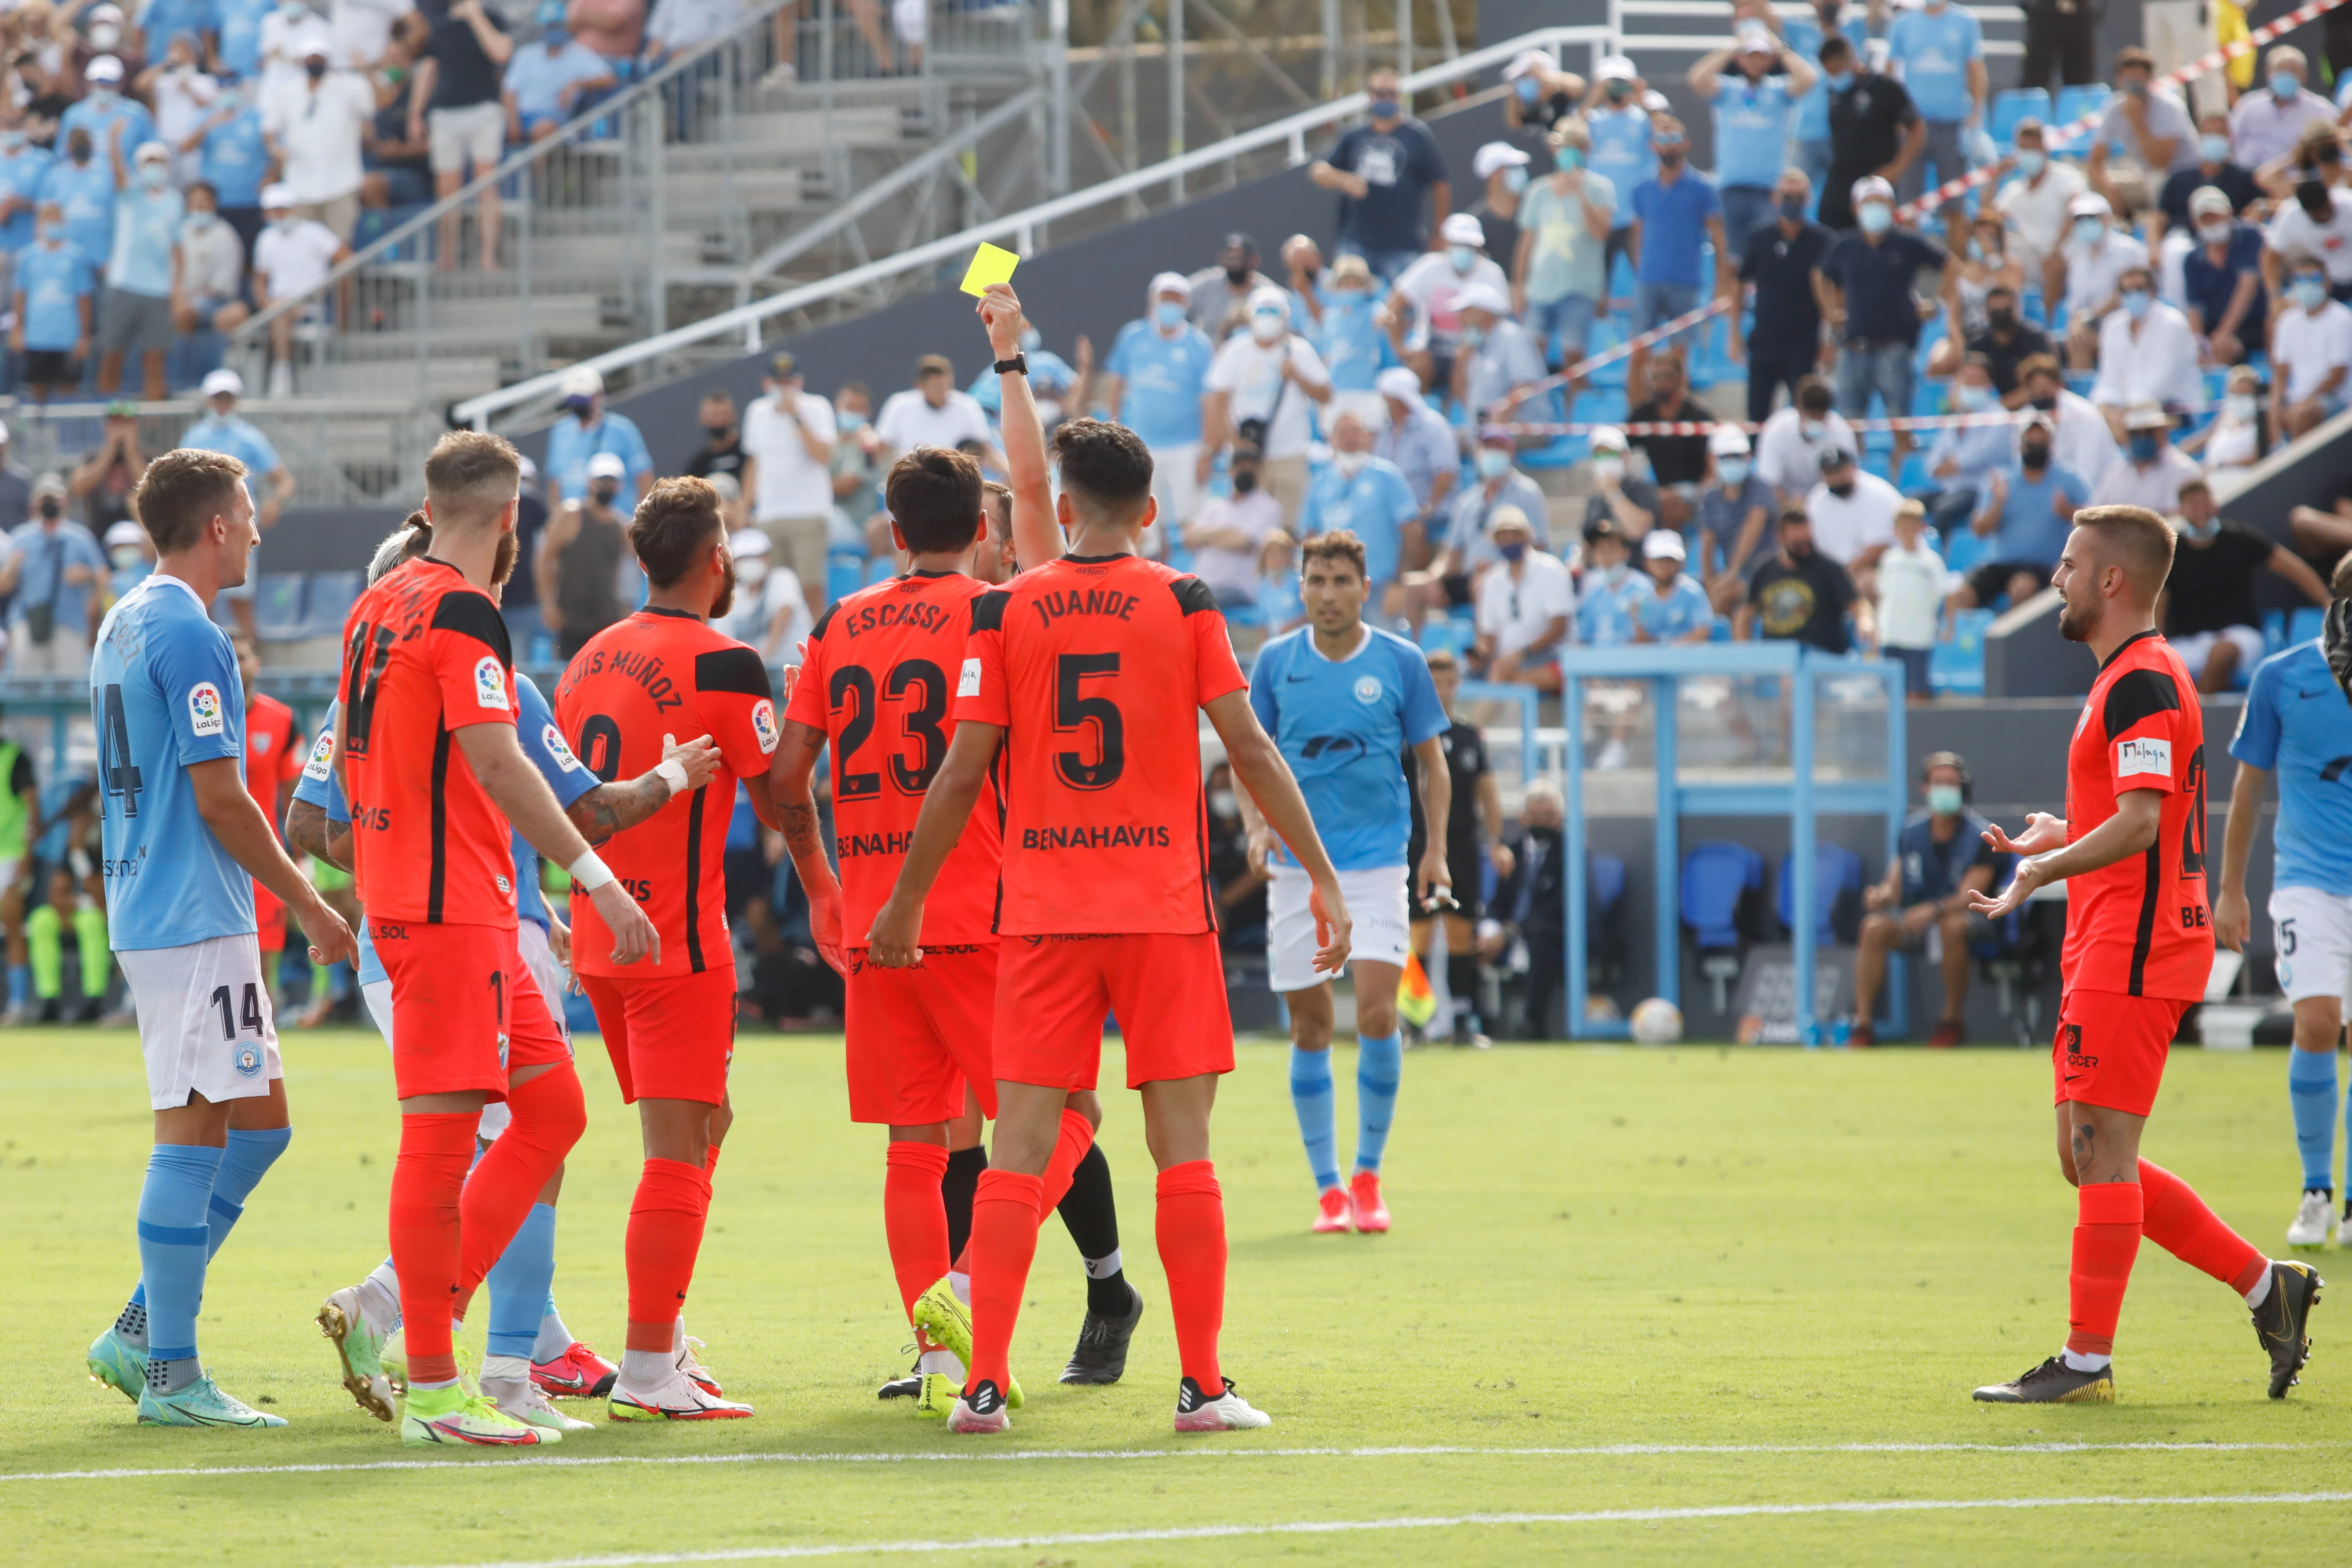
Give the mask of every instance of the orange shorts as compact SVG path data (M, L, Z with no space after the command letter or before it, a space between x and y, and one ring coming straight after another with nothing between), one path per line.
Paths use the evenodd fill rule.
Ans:
M2053 1050L2054 1103L2077 1102L2145 1117L2151 1113L2177 1027L2189 1001L2090 991L2068 991L2063 995Z
M285 946L288 923L285 904L256 880L253 889L259 949L264 952L281 952Z
M731 963L721 968L670 977L581 976L581 985L592 1004L625 1104L643 1098L673 1099L717 1104L723 1103L735 1038L737 1005L736 973Z
M993 944L925 948L922 962L911 969L879 968L866 963L866 949L851 948L845 988L845 1056L852 1122L913 1126L946 1121L962 1113L968 1082L987 1118L996 1114L991 1039L996 1004L999 947Z
M1115 1017L1125 1040L1128 1086L1231 1071L1235 1062L1221 951L1216 932L1190 935L1137 934L1101 936L1008 936L1001 939L993 1051L998 1080L1074 1090L1096 1088L1106 1015Z
M397 1094L403 1099L434 1093L484 1090L493 1101L504 1100L510 1071L570 1059L570 1049L519 953L515 930L485 926L371 920L369 933L393 988L393 1051Z

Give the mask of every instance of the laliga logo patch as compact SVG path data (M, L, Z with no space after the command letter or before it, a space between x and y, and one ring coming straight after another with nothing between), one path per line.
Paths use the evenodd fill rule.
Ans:
M333 738L331 731L322 733L318 738L304 768L304 777L314 782L325 782L331 774L333 752Z
M242 1042L236 1047L233 1056L233 1065L239 1075L247 1079L257 1078L263 1066L263 1054L258 1046L251 1042Z
M199 682L189 690L187 699L192 732L196 737L216 737L225 733L225 709L219 688L210 682Z
M1382 685L1376 676L1367 675L1360 678L1354 685L1354 694L1360 702L1369 705L1380 700L1383 692Z
M507 711L511 708L506 687L505 672L495 655L486 655L478 661L475 668L475 675L478 706Z
M544 727L542 733L542 746L557 763L561 769L567 772L581 770L582 765L572 751L556 726L551 723Z
M773 706L769 700L762 698L756 702L751 713L751 719L760 748L763 754L772 753L780 740L780 732Z

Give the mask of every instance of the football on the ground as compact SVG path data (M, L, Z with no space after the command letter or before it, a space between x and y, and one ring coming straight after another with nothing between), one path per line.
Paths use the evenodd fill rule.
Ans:
M1679 1009L1675 1004L1660 998L1651 998L1640 1003L1633 1009L1630 1020L1632 1038L1643 1044L1664 1044L1678 1041L1683 1032L1683 1019Z

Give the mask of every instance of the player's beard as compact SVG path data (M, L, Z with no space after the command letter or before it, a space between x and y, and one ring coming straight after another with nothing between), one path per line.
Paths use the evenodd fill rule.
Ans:
M738 581L737 568L730 554L723 558L724 579L712 601L709 613L710 620L719 620L727 616L732 608Z
M2081 610L2069 599L2063 602L2058 626L2063 638L2070 642L2087 643L2095 628L2097 608L2095 604Z
M493 565L493 584L504 586L509 580L519 559L519 538L514 532L502 531L499 537Z

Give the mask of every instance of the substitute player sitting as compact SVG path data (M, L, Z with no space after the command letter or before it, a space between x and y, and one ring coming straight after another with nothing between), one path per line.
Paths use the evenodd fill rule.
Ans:
M2160 517L2141 507L2106 506L2078 510L2052 582L2063 595L2062 635L2090 646L2099 668L2069 747L2066 817L2034 812L2020 838L1991 828L1986 837L1996 850L2025 856L2001 895L1970 894L1971 907L1999 919L2046 883L2068 881L2069 917L2061 962L2063 998L2053 1057L2060 1166L2079 1195L2070 1274L2070 1330L2063 1350L2011 1382L1978 1388L1973 1397L1989 1402L2115 1401L2111 1353L2122 1301L2142 1235L2242 1294L2270 1363L2269 1396L2282 1398L2310 1354L2306 1322L2322 1282L2307 1264L2270 1261L2210 1210L2184 1181L2138 1155L2171 1041L2184 1010L2203 996L2215 939L2205 894L2206 788L2201 708L2183 663L2154 628L2155 607L2171 566L2175 536Z
M1334 988L1315 963L1319 939L1307 873L1286 853L1246 792L1241 800L1253 868L1270 875L1268 946L1271 986L1288 1004L1293 1047L1290 1081L1295 1110L1319 1197L1313 1230L1384 1232L1391 1225L1379 1175L1399 1089L1403 1051L1395 1000L1411 948L1409 894L1430 914L1454 907L1447 863L1453 779L1442 743L1450 725L1423 655L1414 643L1361 621L1370 595L1364 546L1350 530L1339 529L1311 537L1301 547L1301 591L1309 622L1264 644L1251 674L1249 704L1296 777L1339 875L1354 924L1350 964L1356 981L1359 1130L1351 1184L1339 1186L1329 1048L1335 1021ZM1429 839L1414 878L1405 864L1413 816L1399 758L1409 750L1414 759Z
M1157 1230L1182 1368L1174 1426L1185 1432L1268 1426L1222 1375L1217 1349L1224 1301L1225 1225L1207 1135L1218 1078L1234 1067L1233 1040L1215 925L1197 715L1205 709L1238 779L1307 872L1329 924L1318 966L1335 971L1349 954L1346 903L1295 780L1255 717L1213 593L1198 580L1138 556L1139 538L1156 518L1150 455L1129 429L1082 418L1062 424L1055 439L1062 486L1056 507L1072 552L978 598L958 686L957 731L921 812L897 885L870 930L870 960L892 968L919 963L924 904L1003 750L1004 821L994 1055L998 1112L992 1162L975 1194L971 1257L973 1354L950 1427L963 1433L1004 1431L1011 1343L1035 1245L1046 1166L1066 1131L1068 1092L1096 1087L1105 1016L1119 1019L1130 1086L1140 1089L1148 1143L1159 1169Z
M289 858L243 779L244 716L236 653L208 615L219 591L244 583L258 534L237 459L186 449L162 455L146 468L133 502L159 552L155 570L110 610L100 628L90 672L91 716L97 732L109 932L137 1010L155 1135L136 1216L142 1281L115 1324L89 1348L91 1375L136 1401L141 1422L181 1426L283 1427L284 1418L255 1410L218 1388L198 1358L196 1322L208 1264L241 1215L247 1198L291 1137L269 991L262 970L253 894L256 878L292 906L313 938L312 959L330 964L352 954L352 934Z

